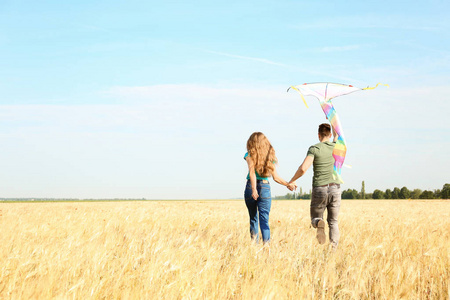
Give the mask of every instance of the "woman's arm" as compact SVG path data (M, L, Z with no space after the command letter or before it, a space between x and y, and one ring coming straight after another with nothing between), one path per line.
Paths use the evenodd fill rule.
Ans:
M252 190L252 196L254 200L257 200L259 196L257 189L256 178L254 164L250 156L247 156L246 159L248 166L249 174Z
M295 183L289 183L280 177L277 172L275 168L272 174L272 175L272 176L275 182L279 183L278 184L286 186L291 191L295 189L296 187Z

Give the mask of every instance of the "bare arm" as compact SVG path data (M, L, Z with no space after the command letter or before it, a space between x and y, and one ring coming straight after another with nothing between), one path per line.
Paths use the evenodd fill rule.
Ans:
M252 197L256 200L258 199L259 195L257 191L256 176L255 171L254 164L250 156L247 156L246 160L248 165L249 173L250 180L252 188Z
M280 183L278 184L286 186L290 191L291 191L295 190L297 187L295 183L289 183L280 177L275 169L272 174L272 176L275 182Z
M332 128L334 139L333 137L333 142L336 143L338 139L339 136L333 127L332 126L333 130Z
M294 184L296 183L289 183L280 177L277 172L275 168L272 174L272 178L273 176L274 181L281 185L283 185L285 186L291 191L295 190L298 187Z
M280 177L277 172L275 168L272 174L272 178L273 176L274 181L281 185L287 186L289 183Z
M295 174L290 181L290 183L292 183L296 181L299 178L304 175L309 168L312 164L314 159L314 157L310 156L306 156L306 157L303 162L298 169Z

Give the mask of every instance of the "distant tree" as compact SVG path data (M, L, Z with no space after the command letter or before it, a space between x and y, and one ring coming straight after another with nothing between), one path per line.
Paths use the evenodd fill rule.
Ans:
M431 191L425 190L425 192L424 190L420 196L420 199L434 199L434 193Z
M358 191L357 191L354 189L349 189L342 192L342 199L357 199L358 197Z
M301 195L299 199L311 199L311 194L304 194L302 195Z
M390 189L386 189L384 197L386 199L392 199L392 191Z
M408 188L404 187L403 186L399 193L399 199L408 199L410 198L410 194L411 194Z
M365 195L366 199L373 199L373 193L366 193Z
M288 193L282 198L289 200L291 200L293 198L293 194L292 193Z
M399 199L400 193L400 189L397 187L395 187L392 193L392 199Z
M365 199L366 195L365 194L365 183L366 182L362 181L361 191L360 193L360 197L361 199Z
M350 199L349 194L349 189L345 190L343 190L341 194L341 198L344 199Z
M444 199L450 199L450 184L444 184L444 185L441 192L441 198Z
M372 194L373 199L382 199L384 198L384 194L383 191L382 191L378 189L376 189L375 191L374 189L373 196Z
M411 199L419 199L420 196L422 192L422 190L418 189L414 189L411 193Z
M435 190L434 191L434 198L437 199L441 199L441 190L439 189Z

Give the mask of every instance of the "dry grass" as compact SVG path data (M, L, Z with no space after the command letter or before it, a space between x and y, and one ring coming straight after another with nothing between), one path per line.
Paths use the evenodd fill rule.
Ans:
M248 215L243 201L180 201L148 202L67 203L0 203L0 299L87 299L302 299L449 299L450 201L343 201L340 218L341 240L339 249L334 253L326 246L319 246L309 223L309 201L273 201L271 217L272 241L270 249L249 242Z

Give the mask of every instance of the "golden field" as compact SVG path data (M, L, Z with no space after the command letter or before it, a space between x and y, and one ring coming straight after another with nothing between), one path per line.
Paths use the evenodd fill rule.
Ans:
M327 245L318 245L309 218L309 201L273 201L270 220L272 242L269 247L251 243L249 235L248 214L243 201L172 201L16 203L0 203L0 299L450 299L450 201L389 200L343 201L339 220L341 235L339 248L334 252Z

